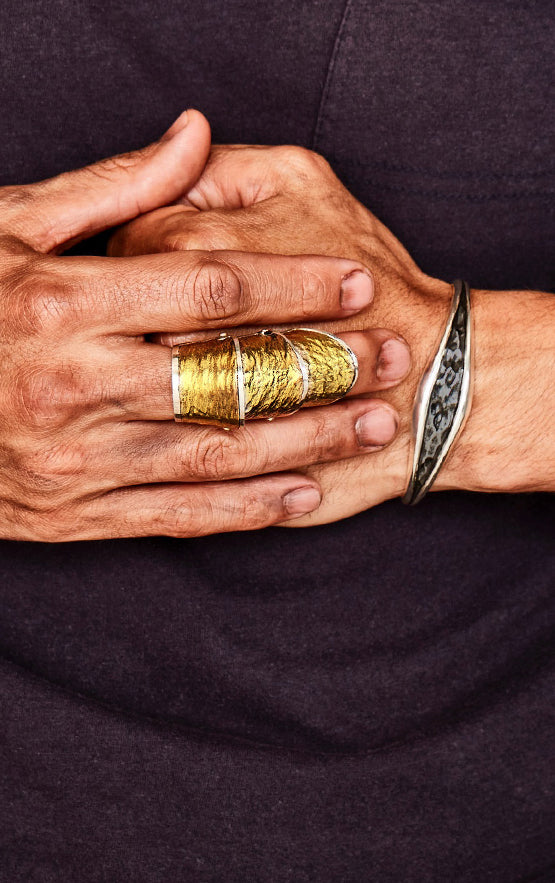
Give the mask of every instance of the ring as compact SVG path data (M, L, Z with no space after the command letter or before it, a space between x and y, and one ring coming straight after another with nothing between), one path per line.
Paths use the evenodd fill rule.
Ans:
M413 420L415 442L411 473L403 502L409 505L417 504L429 491L463 426L471 406L472 344L472 321L470 288L464 280L456 280L453 284L454 289L449 318L437 351L422 379L417 392Z
M244 425L246 420L265 418L269 420L294 413L302 406L330 404L344 397L354 387L358 374L358 363L355 354L342 340L330 333L300 328L284 333L268 329L242 338L222 334L219 338L177 345L172 348L172 388L174 417L177 422L193 422L230 428Z

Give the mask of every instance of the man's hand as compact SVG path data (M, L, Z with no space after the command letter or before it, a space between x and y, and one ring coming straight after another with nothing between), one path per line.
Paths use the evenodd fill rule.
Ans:
M306 472L319 480L325 495L317 512L295 522L296 526L344 517L404 492L409 470L412 406L417 385L444 329L452 294L451 285L424 275L392 233L348 193L322 157L297 147L264 148L234 146L214 148L202 178L176 204L148 214L123 227L112 240L110 253L124 255L201 248L277 252L291 255L312 252L350 257L370 267L375 281L375 296L371 309L348 318L316 325L346 336L349 329L364 329L370 323L394 328L409 341L414 367L407 381L387 397L402 415L398 438L390 447L373 457L315 466ZM531 292L473 292L475 331L475 386L472 413L433 489L457 488L498 491L552 489L555 485L554 445L553 356L555 342L553 299L549 295Z
M346 401L324 422L314 411L296 416L288 423L259 424L233 434L211 428L173 423L170 351L147 336L155 332L204 331L230 325L306 322L352 315L372 298L372 280L360 262L326 257L276 257L225 251L217 253L202 251L121 259L57 256L73 242L174 200L198 179L209 153L210 127L200 114L189 110L157 144L36 185L2 188L0 197L0 538L54 541L154 534L189 536L221 531L256 528L302 515L317 507L321 498L316 480L289 471L307 463L366 453L388 442L395 434L396 416L393 407L373 401ZM367 393L399 381L409 365L408 348L381 329L359 336L362 369L361 390ZM386 377L378 375L380 347L393 339L399 356Z

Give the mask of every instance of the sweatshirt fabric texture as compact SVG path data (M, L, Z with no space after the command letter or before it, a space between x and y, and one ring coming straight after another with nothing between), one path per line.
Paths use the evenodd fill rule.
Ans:
M414 510L395 500L341 522L304 530L273 529L184 540L153 538L55 545L1 542L0 550L0 881L49 883L259 883L508 883L555 880L553 606L553 501L546 495L491 495L432 493ZM351 191L393 231L425 272L442 279L466 278L474 288L554 289L553 38L555 6L547 2L424 0L215 0L211 2L11 0L0 5L0 184L31 182L150 142L187 106L207 114L216 143L302 144L321 152ZM102 236L80 250L102 252Z

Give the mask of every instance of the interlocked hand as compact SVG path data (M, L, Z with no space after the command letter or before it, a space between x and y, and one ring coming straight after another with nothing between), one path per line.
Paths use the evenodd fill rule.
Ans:
M322 257L280 257L209 249L127 258L60 256L60 252L81 239L172 201L194 184L203 169L210 147L210 130L203 116L190 110L155 145L34 185L0 188L0 534L1 538L54 541L157 534L184 536L261 527L309 512L321 502L317 480L290 471L317 461L353 456L387 443L396 431L393 408L360 399L290 418L291 422L260 423L229 434L218 428L173 423L170 351L152 339L152 333L214 333L222 326L306 322L350 316L371 299L371 280L360 261ZM380 346L395 335L382 330L365 335L361 358L365 366L360 389L367 392L385 385L375 376ZM398 380L408 368L408 350L402 343ZM370 426L360 423L369 414Z

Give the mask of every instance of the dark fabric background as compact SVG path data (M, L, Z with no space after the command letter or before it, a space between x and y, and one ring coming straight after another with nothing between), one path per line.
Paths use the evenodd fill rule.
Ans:
M514 497L441 494L408 511L397 500L338 524L301 531L270 531L179 541L162 538L62 545L0 544L0 879L4 881L153 881L336 883L555 880L553 769L553 503L546 495ZM553 3L353 0L191 2L23 0L0 6L0 183L31 181L146 142L158 136L184 107L197 106L208 115L216 141L305 144L323 152L352 191L392 228L427 272L447 280L460 275L480 287L553 288L554 194L553 133Z

